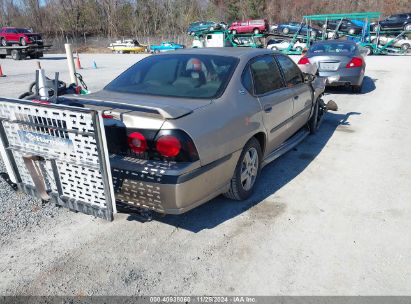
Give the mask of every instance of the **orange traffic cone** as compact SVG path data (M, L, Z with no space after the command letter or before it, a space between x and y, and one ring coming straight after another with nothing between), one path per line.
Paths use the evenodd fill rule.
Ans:
M1 64L0 67L0 77L6 77L6 75L4 75L2 69Z
M82 69L79 56L78 51L76 54L76 68L78 69Z

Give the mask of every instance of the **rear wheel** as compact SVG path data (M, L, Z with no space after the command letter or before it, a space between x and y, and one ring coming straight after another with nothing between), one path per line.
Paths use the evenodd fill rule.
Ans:
M404 51L409 49L410 48L410 44L406 43L401 45L401 49L404 50Z
M253 137L245 145L241 154L235 170L234 175L230 183L230 187L229 191L224 194L227 197L234 200L244 200L248 198L252 195L255 183L260 173L261 157L262 154L260 145L257 139Z
M13 60L21 60L22 58L21 53L17 50L12 50L11 52L11 56Z
M298 46L294 49L298 52L302 52L303 48L300 46Z
M26 46L27 44L26 40L23 38L20 39L20 43L22 46Z
M232 34L235 35L237 34L237 31L236 30L232 30Z
M283 28L282 30L283 34L288 34L289 33L289 29L287 28Z
M308 122L308 126L309 128L310 134L315 134L317 131L319 127L319 123L321 118L319 106L319 100L317 100L314 106L313 113L313 114Z
M259 29L254 29L253 33L254 31L254 34L259 34L260 30L259 32Z
M411 24L407 24L404 26L404 30L407 31L411 31Z
M362 90L362 83L359 85L353 85L351 86L352 90L353 93L360 94Z
M7 47L7 42L4 37L3 39L2 37L1 41L1 45L5 47L6 45Z
M373 50L371 46L365 46L364 48L367 50L366 55L372 55L373 54Z

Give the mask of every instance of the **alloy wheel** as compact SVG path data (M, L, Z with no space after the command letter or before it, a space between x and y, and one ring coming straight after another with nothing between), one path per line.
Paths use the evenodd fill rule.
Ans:
M259 166L259 159L257 150L253 147L251 147L244 155L242 162L241 169L241 184L243 188L245 191L249 191L253 186L257 177Z

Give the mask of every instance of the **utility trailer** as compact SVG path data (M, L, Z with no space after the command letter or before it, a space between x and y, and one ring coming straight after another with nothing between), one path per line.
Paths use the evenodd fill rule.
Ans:
M0 153L7 169L7 173L0 174L14 189L19 190L43 200L52 202L71 210L96 216L111 221L116 211L116 207L105 133L102 110L76 107L42 101L0 98Z
M27 58L28 57L31 59L36 59L40 58L44 56L44 52L52 46L50 45L42 45L32 44L34 45L19 46L21 45L4 46L0 46L0 58L3 59L7 57L7 56L11 56L13 60L22 60Z

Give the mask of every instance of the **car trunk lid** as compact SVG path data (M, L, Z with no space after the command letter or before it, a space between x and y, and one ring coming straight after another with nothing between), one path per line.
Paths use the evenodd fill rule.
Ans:
M345 67L350 60L351 59L349 56L343 55L322 55L320 56L314 56L312 57L308 56L310 63L318 65L317 66L319 71L336 71L340 69Z
M75 99L85 104L102 106L113 109L117 108L122 109L127 109L143 115L159 116L165 119L176 119L188 115L197 109L208 105L211 103L211 99L198 99L182 98L158 96L142 95L116 92L105 90L88 95L76 96Z

